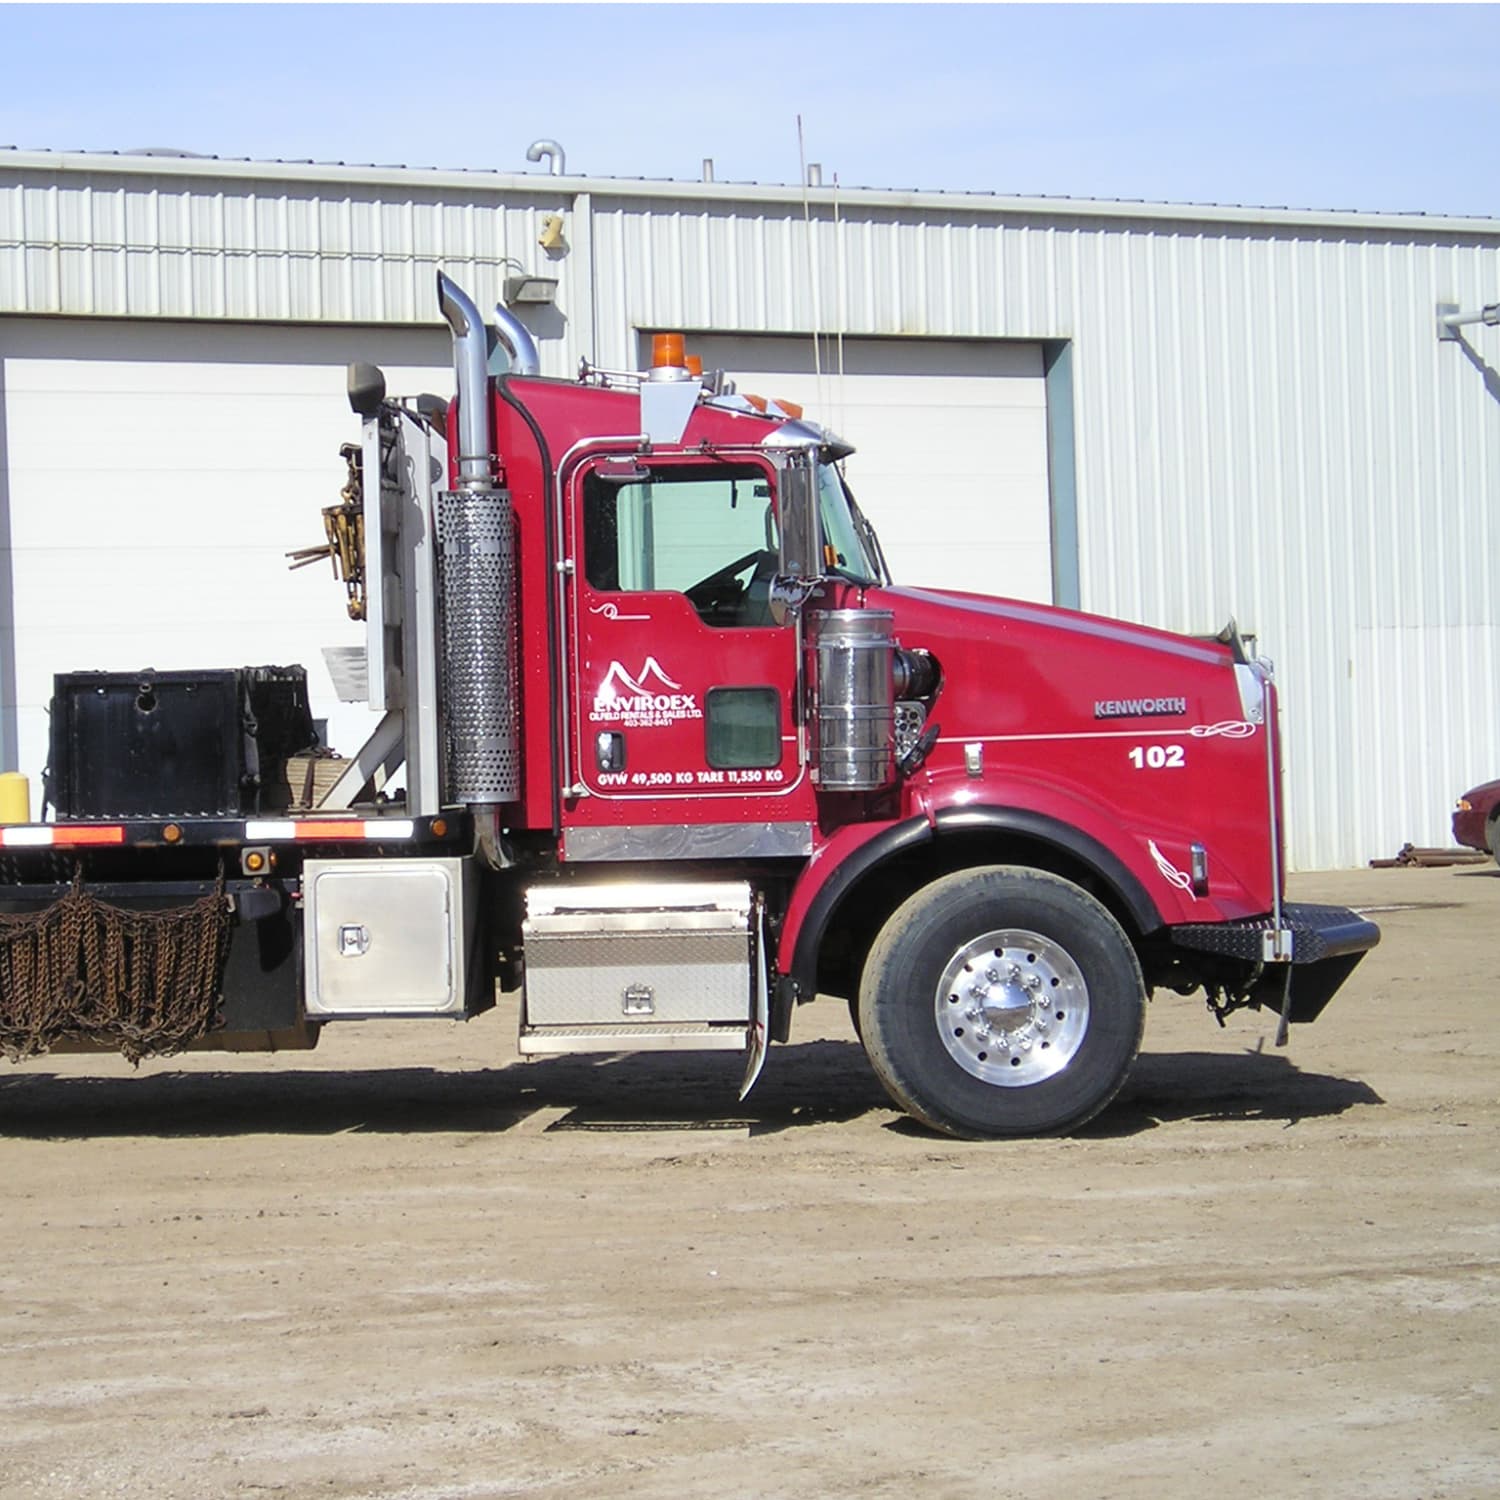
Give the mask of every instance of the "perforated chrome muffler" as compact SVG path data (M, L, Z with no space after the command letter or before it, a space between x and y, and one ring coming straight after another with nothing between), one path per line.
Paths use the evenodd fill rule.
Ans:
M516 800L520 794L519 723L516 687L517 635L516 524L510 495L501 489L442 491L437 499L437 564L442 633L440 680L444 734L445 802L468 804L497 804Z

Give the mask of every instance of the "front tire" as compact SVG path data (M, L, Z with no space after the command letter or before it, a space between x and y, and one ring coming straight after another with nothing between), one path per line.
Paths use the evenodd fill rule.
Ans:
M859 999L860 1034L877 1075L894 1101L926 1125L954 1136L980 1138L1063 1133L1078 1128L1102 1109L1117 1093L1139 1049L1144 1024L1145 992L1138 959L1122 927L1100 902L1067 880L1026 868L997 866L961 871L927 884L896 910L876 939L866 964Z

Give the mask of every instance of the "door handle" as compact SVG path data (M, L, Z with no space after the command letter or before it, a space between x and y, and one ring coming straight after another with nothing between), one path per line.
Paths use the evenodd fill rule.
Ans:
M626 760L625 741L622 733L615 731L602 731L596 735L595 745L596 763L599 770L603 772L619 772L625 769Z

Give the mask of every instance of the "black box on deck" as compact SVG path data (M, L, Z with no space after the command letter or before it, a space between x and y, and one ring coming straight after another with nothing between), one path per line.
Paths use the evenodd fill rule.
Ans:
M280 811L289 805L285 759L308 748L315 738L307 695L305 668L290 666L185 671L75 672L54 677L46 796L59 820L170 816L233 816Z

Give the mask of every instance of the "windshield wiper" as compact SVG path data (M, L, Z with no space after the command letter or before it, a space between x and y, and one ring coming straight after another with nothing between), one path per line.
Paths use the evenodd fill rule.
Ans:
M876 582L889 586L892 580L878 537L870 523L845 485L845 494L856 532L877 572Z

